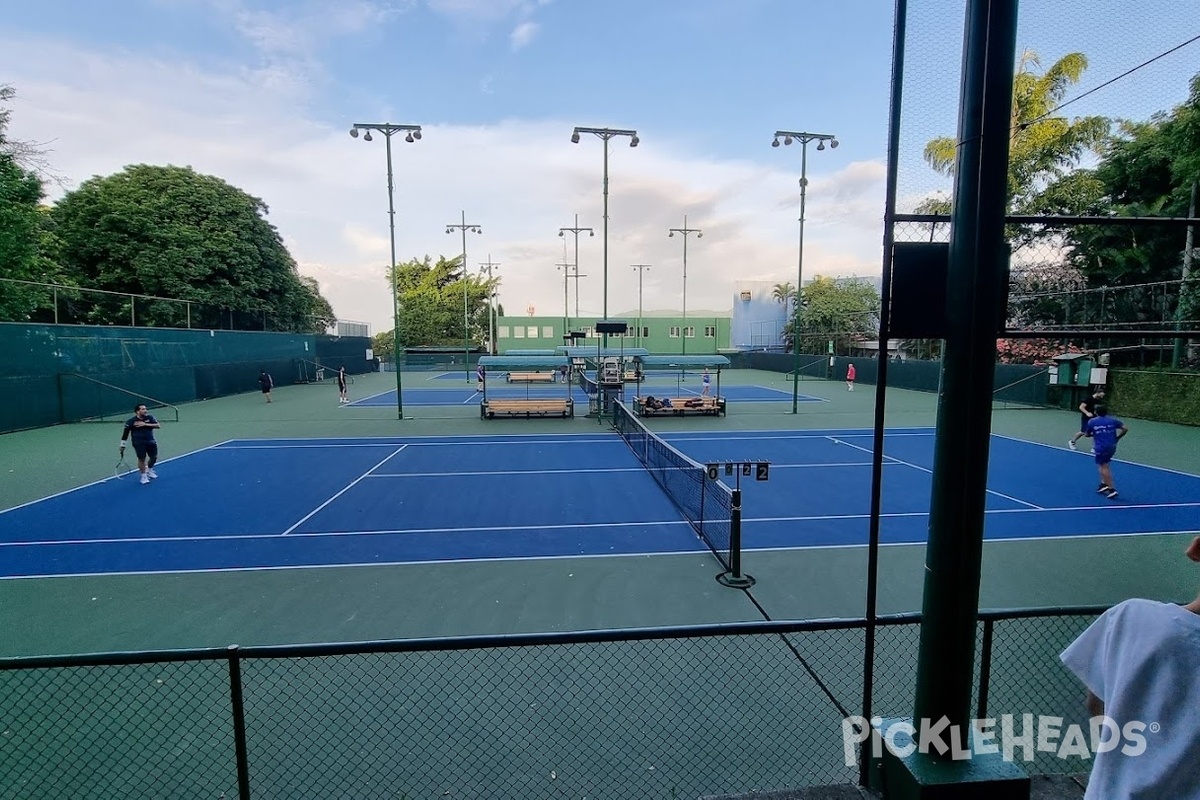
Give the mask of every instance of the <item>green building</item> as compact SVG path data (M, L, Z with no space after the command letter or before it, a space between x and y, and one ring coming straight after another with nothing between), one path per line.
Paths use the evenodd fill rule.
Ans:
M609 334L608 339L609 347L641 347L653 354L714 354L730 348L731 321L729 316L641 317L640 324L636 316L619 316L613 315L611 319L626 322L630 328L624 337ZM565 343L564 338L567 331L582 331L586 337L574 340L575 346L596 346L600 340L594 329L599 318L593 317L571 318L569 322L562 317L534 316L504 316L496 319L497 353L502 354L509 350L552 349Z

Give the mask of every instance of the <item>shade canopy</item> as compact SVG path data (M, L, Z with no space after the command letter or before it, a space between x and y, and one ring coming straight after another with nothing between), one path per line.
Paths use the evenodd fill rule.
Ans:
M570 365L569 359L564 355L506 355L481 356L478 363L485 367L485 369L494 368L517 370L522 369L555 369Z
M642 356L637 359L644 367L666 369L688 367L706 367L719 368L731 366L731 362L726 356L710 354L708 355L664 355Z

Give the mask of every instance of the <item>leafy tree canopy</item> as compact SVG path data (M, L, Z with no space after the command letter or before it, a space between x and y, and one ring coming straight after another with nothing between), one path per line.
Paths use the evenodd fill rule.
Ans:
M64 197L51 214L61 241L63 263L82 285L118 292L145 294L195 302L191 324L219 326L219 319L196 319L196 314L215 314L218 307L264 316L267 327L278 330L323 332L335 319L313 280L302 278L276 229L265 219L268 210L263 201L215 177L203 175L185 167L136 165L110 176L92 178ZM186 312L178 303L160 303L138 312L150 324L184 325Z
M463 272L461 256L451 259L441 257L435 262L428 256L396 265L396 286L399 305L399 346L463 345L465 320L467 345L474 347L487 340L489 321L488 299L498 284L498 278L489 279ZM390 346L393 340L390 336L386 343Z
M1088 65L1086 55L1069 52L1040 74L1034 70L1041 65L1037 52L1026 50L1021 55L1014 77L1010 133L1008 183L1010 212L1018 214L1031 213L1042 190L1051 182L1068 173L1088 151L1094 151L1106 140L1110 127L1108 118L1093 116L1069 119L1056 113L1069 89L1079 82ZM925 147L924 158L934 171L953 177L957 153L957 138L946 136L933 139ZM950 201L943 197L928 199L918 206L918 213L949 214Z

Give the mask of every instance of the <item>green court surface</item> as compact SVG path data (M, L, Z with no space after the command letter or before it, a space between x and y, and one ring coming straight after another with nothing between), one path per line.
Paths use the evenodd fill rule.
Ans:
M35 655L563 631L773 620L856 618L865 614L867 553L862 544L756 551L748 540L743 569L757 580L749 592L722 587L714 578L721 566L706 549L686 553L428 562L379 566L330 566L180 573L73 576L0 580L0 656ZM171 458L230 440L437 436L562 435L616 436L608 425L579 413L575 419L480 420L477 405L406 405L402 422L393 407L340 407L332 385L279 387L270 405L255 393L188 404L159 433L163 481L172 480ZM1113 603L1132 595L1177 601L1194 590L1192 576L1178 555L1188 536L1180 532L1039 539L1034 529L1027 538L986 543L981 607L1014 608ZM7 434L0 449L0 507L6 509L111 477L121 425L115 421L51 427ZM730 402L728 416L650 420L657 432L869 429L873 423L875 387L861 384L853 394L840 382L801 380L800 392L827 402L801 402L798 415L791 414L790 378L776 373L732 370L721 374L721 386L759 386L789 392L788 402ZM1120 459L1182 472L1194 472L1200 430L1130 419L1131 433L1122 443ZM881 548L878 611L883 614L920 611L924 550L919 544L894 544ZM1076 414L1052 409L997 409L992 417L994 433L1062 448L1077 426ZM887 428L921 428L936 424L936 395L891 388L887 394ZM140 513L136 482L129 479L122 524L135 533L152 532L155 520ZM352 399L395 389L392 373L357 376ZM478 502L470 476L446 484L445 508ZM447 383L430 373L403 373L405 393L445 390ZM226 499L200 481L189 491L219 507ZM1089 458L1079 454L1079 481L1085 485L1095 477ZM801 489L793 501L799 511L814 500ZM477 465L463 463L450 471L471 472ZM62 519L60 532L69 532L73 520ZM588 481L587 466L581 463L579 481ZM597 495L597 504L622 501Z

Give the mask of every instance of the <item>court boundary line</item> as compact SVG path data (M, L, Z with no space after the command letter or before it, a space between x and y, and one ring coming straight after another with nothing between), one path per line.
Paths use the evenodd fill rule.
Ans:
M105 483L116 479L114 475L109 475L108 477L56 492L47 496L28 501L5 509L0 509L0 515L49 500L55 499L80 490ZM156 461L156 463L166 463L218 448L223 445L236 440L230 439L167 458Z
M388 535L474 533L493 531L504 532L533 530L580 529L681 526L690 524L685 520L660 520L605 523L580 523L525 526L481 526L461 528L432 528L304 532L291 535L289 540ZM202 543L207 541L256 540L272 541L281 538L280 533L254 533L250 534L220 534L189 536L126 537L101 539L54 540L17 542L0 542L0 547L68 546L181 542Z
M290 540L364 536L529 531L541 531L563 529L581 529L682 526L691 524L684 520L637 520L625 522L590 523L567 523L544 525L474 526L454 528L429 528L302 532L289 535ZM183 542L275 540L282 536L278 533L253 533L249 534L218 534L191 536L127 537L96 539L73 539L0 542L0 548L126 544ZM1200 502L1174 504L1108 505L1038 508L985 509L985 515L1121 510L1141 510L1163 508L1185 508L1200 507ZM870 519L870 513L850 514L762 517L743 518L743 523L816 522L820 521ZM895 519L929 516L928 511L882 513L880 518ZM1059 538L1077 538L1081 536L1141 535L1127 532L1113 533L1100 532L1063 535ZM1191 531L1158 531L1164 535L1187 534ZM802 545L794 547L777 549L802 549L816 545ZM1030 537L1035 540L1055 538L1051 536ZM918 541L898 544L923 544Z
M279 535L286 536L309 519L325 508L368 476L376 469L407 448L407 443L398 447L389 455L355 479L315 509L310 512L301 519Z
M582 554L531 556L506 556L408 561L354 562L344 564L278 565L255 567L236 567L184 570L160 570L141 572L46 574L23 576L0 576L0 581L64 579L78 578L127 577L221 573L236 572L255 572L341 568L353 569L375 567L423 567L429 565L524 561L554 561L568 559L631 558L643 558L655 556L702 556L719 566L719 562L707 547L702 544L695 550L670 550L606 554Z
M1036 537L1020 537L983 539L983 545L1013 542L1034 542L1043 541L1092 539L1130 538L1152 536L1184 536L1193 535L1189 532L1155 531L1146 531L1142 532L1132 532L1044 536ZM745 552L783 552L793 550L858 549L867 548L868 544L848 544L844 545L815 545L796 547L745 548ZM879 547L925 547L928 543L920 542L880 542Z
M122 577L158 576L324 569L355 569L375 567L423 567L431 565L525 561L559 561L567 559L589 560L603 558L641 558L657 556L701 556L713 561L717 560L706 547L699 547L695 550L667 550L613 554L580 554L537 556L508 556L406 561L356 562L341 564L279 565L181 570L168 570L104 572L0 576L0 582L6 581ZM1144 532L1100 534L1083 534L1072 536L1021 537L998 539L985 539L983 545L1062 539L1070 540L1144 537L1149 536L1179 536L1180 532ZM869 545L865 544L811 545L796 547L748 548L747 552L761 553L800 550L863 550ZM925 547L925 542L880 542L879 547Z
M1038 505L997 491L985 488L985 492L1020 504L1028 506L1033 509L1044 509L1044 507ZM933 475L933 470L882 453L883 458L890 459L894 462L913 468L931 475ZM858 445L852 444L848 442L841 442L846 446L870 453L873 452ZM837 437L826 437L837 443L838 441Z
M1164 471L1190 478L1200 478L1200 475L1185 472L1172 468L1153 465L1131 460L1114 458L1112 462L1126 464L1151 469ZM1060 452L1073 453L1086 456L1093 455L1083 451L1072 451L1065 447L1023 439L1002 434L992 434L1000 438L1011 441L1032 444Z

